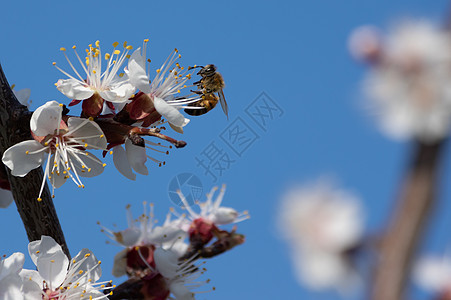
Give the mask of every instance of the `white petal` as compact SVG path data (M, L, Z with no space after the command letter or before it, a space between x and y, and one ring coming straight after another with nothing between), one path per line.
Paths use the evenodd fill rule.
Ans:
M131 167L127 157L126 152L123 147L119 145L113 148L113 161L115 166L120 173L127 178L131 180L136 180L136 174L134 174Z
M179 279L170 283L169 288L171 292L174 296L176 300L195 300L194 293L193 293L185 286L183 281Z
M0 299L5 300L18 300L25 299L22 293L22 289L23 283L21 277L17 274L6 277L2 280L0 280Z
M135 245L136 245L139 240L141 236L141 231L139 228L135 227L131 227L119 232L115 232L116 241L121 244L128 247Z
M100 279L102 272L100 267L99 262L92 252L88 249L84 248L71 260L71 264L70 269L74 274L71 278L72 282L76 281L81 283L94 282ZM79 271L83 271L81 275Z
M167 243L171 244L176 240L184 237L185 235L185 231L178 227L173 225L168 225L164 226L158 226L154 227L151 233L149 233L148 238L152 243L159 244Z
M57 89L70 99L80 100L84 100L89 98L94 94L94 90L93 90L88 86L86 84L82 84L80 81L73 79L67 79L63 80L59 79L57 83Z
M22 279L23 283L23 294L25 298L25 299L40 300L42 299L42 290L41 285L43 284L43 280L42 278L37 271L24 269L19 274Z
M235 221L239 214L238 213L235 209L227 207L219 207L214 213L213 215L212 222L216 224L217 225L224 225L232 223Z
M449 260L444 260L443 258L435 257L424 257L419 260L414 268L414 276L416 283L420 285L424 289L437 293L442 291L449 286L451 273L451 264Z
M0 189L0 208L6 208L12 203L14 199L10 190L2 189Z
M128 67L128 73L129 79L132 85L133 85L137 88L144 93L150 93L151 91L149 82L149 78L146 73L146 63L144 58L141 54L141 48L137 48L131 56L129 60Z
M54 172L54 174L50 174L49 180L54 189L56 189L60 187L66 182L67 178L67 174L65 174L62 172L58 173ZM60 169L64 170L63 168Z
M72 117L68 119L68 129L69 131L68 136L81 139L82 137L84 141L80 140L78 141L82 144L87 143L88 145L87 149L96 149L100 148L102 149L106 149L107 143L106 137L105 137L103 132L97 123L88 119ZM95 147L88 146L90 145Z
M114 258L114 262L113 266L112 275L116 277L120 277L124 275L126 275L127 261L126 255L128 250L127 249L123 249L123 250L116 254Z
M61 246L51 237L47 236L42 236L40 240L33 241L29 243L28 248L29 254L31 258L35 265L37 264L37 260L39 256L46 255L51 255L62 250Z
M78 175L81 177L85 177L89 178L97 176L104 172L104 168L103 164L95 155L85 151L81 153L72 152L68 152L70 157L73 162ZM77 160L81 160L81 163Z
M129 83L123 83L111 88L110 90L100 91L99 92L100 95L104 100L109 101L113 103L123 103L129 100L130 97L134 94L135 88L134 86Z
M133 169L135 171L140 174L144 175L148 175L148 170L144 163L147 161L146 150L146 149L147 148L134 145L132 143L129 139L126 139L125 146L128 161Z
M178 268L179 268L178 261L177 253L174 252L170 250L165 250L162 248L157 248L154 252L154 259L156 266L157 269L164 277L169 278L174 278L176 275Z
M179 111L178 109L166 103L167 102L162 99L157 97L154 97L154 104L155 108L167 121L175 126L180 127L182 127L187 124L184 117Z
M69 264L69 261L66 255L62 251L58 251L50 255L39 256L37 260L37 269L40 275L44 280L50 284L53 289L55 289L61 285L66 277L67 273L67 269Z
M38 136L45 136L49 134L54 134L55 130L59 128L61 119L62 109L58 102L54 101L50 101L37 108L32 115L30 122L30 127L33 133Z
M0 261L0 281L4 278L11 274L19 274L19 273L22 269L24 262L24 254L20 253L21 252L16 252L11 255L7 258Z
M2 159L3 162L7 167L11 169L11 175L18 176L22 177L32 170L38 167L42 164L44 157L45 152L44 151L34 154L26 154L27 151L32 152L43 149L43 146L38 142L34 140L30 140L28 141L24 141L13 146L7 149L4 153Z
M29 88L25 88L17 91L13 91L17 99L22 105L29 106L27 102L28 102L29 99L31 94L31 90Z

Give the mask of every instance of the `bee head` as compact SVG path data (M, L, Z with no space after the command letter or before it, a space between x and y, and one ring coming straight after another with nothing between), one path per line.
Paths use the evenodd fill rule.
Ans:
M216 66L212 64L208 64L200 70L197 74L204 77L212 76L216 71Z

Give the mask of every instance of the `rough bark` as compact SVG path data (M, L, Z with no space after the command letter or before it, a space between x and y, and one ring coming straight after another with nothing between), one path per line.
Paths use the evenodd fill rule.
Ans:
M411 262L421 237L424 225L428 218L430 210L433 205L435 198L440 154L445 142L442 141L432 145L427 145L418 143L414 152L400 196L397 208L381 242L379 256L374 275L374 279L372 289L371 299L376 300L400 300L405 298L404 292L406 283L410 272Z
M70 258L70 254L57 215L48 186L46 183L41 197L42 201L38 203L37 199L43 178L43 172L41 167L29 172L24 178L12 176L8 168L1 164L0 168L4 168L7 174L13 195L17 208L26 230L29 241L39 240L42 235L51 236L55 241L61 245L66 255ZM4 151L11 146L22 141L32 139L29 125L30 113L27 108L19 103L13 93L0 65L0 155L2 156Z

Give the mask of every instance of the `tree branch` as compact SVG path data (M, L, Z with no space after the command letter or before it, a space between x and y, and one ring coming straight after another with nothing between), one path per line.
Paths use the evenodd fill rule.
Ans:
M407 173L406 179L400 197L397 209L381 243L379 260L375 270L371 296L373 300L399 300L404 298L404 287L409 275L411 262L422 233L424 225L428 218L430 210L434 202L436 191L436 185L439 157L445 141L442 141L432 145L428 145L417 143L414 155Z
M24 178L12 176L8 167L7 169L2 163L0 167L6 169L8 178L18 211L23 222L30 242L36 240L40 240L42 235L51 236L62 248L66 255L70 258L70 254L57 215L47 183L42 193L42 201L38 203L37 199L43 179L43 174L42 167L29 172ZM29 117L30 113L27 108L19 103L13 93L0 65L0 156L9 147L22 141L32 139L29 124Z

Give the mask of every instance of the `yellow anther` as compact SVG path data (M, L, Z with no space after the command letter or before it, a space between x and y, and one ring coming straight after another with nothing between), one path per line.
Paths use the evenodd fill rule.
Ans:
M15 84L12 84L11 87L11 89L14 89L15 88Z
M100 134L100 138L103 138L104 137L103 133L101 136Z
M76 262L75 258L73 261L73 264L77 263Z
M85 188L84 184L82 184L82 188Z
M84 257L88 257L92 254L88 253L84 255L86 256Z
M113 45L113 47L117 47L119 43L117 42L115 42L111 45Z
M106 165L106 163L102 163L104 164L101 166L105 167Z
M118 75L121 79L124 75L124 73L121 73Z
M45 142L44 145L47 146L49 145L49 142Z
M120 50L114 50L113 54L118 55L120 54Z
M59 107L63 107L63 103L62 105L60 102Z
M36 254L39 254L41 252L38 250L37 249Z
M91 172L91 168L88 168L88 172Z
M67 174L67 171L63 171L63 174Z
M88 146L87 142L86 144L85 142L84 147L87 148Z
M93 117L89 117L88 120L93 121L94 120Z
M149 42L149 39L144 39L145 44L146 43Z
M100 265L102 263L99 259L98 264Z
M115 64L116 64L116 60L113 60L112 63Z
M191 79L191 74L186 75L187 78L190 79Z
M105 54L105 58L107 61L110 57L110 54L108 53Z
M95 74L96 74L96 70L91 71Z
M182 91L178 90L177 89L177 93L180 93Z
M81 270L77 273L82 274L83 272L83 270Z
M150 64L151 60L151 59L147 59L147 60Z
M52 62L52 65L56 65L56 62Z
M100 46L100 42L98 39L95 43L96 47L99 47Z
M133 48L133 46L129 45L127 46L126 47L127 50L132 50Z
M61 46L60 51L66 51L66 48L62 47Z
M113 153L112 149L109 153L111 156Z
M127 54L126 57L128 59L130 59L131 55Z
M180 55L179 53L178 58L181 58L181 54Z
M82 186L80 185L78 185L78 188L82 188Z
M54 260L49 261L52 263L53 263L56 261Z
M28 155L29 153L29 151L24 152Z
M73 44L72 49L76 49L76 45L74 45Z
M59 143L55 144L55 147L58 148L59 147Z
M177 53L178 53L178 49L176 48L173 50Z
M157 69L156 72L159 73L162 71L159 69Z

